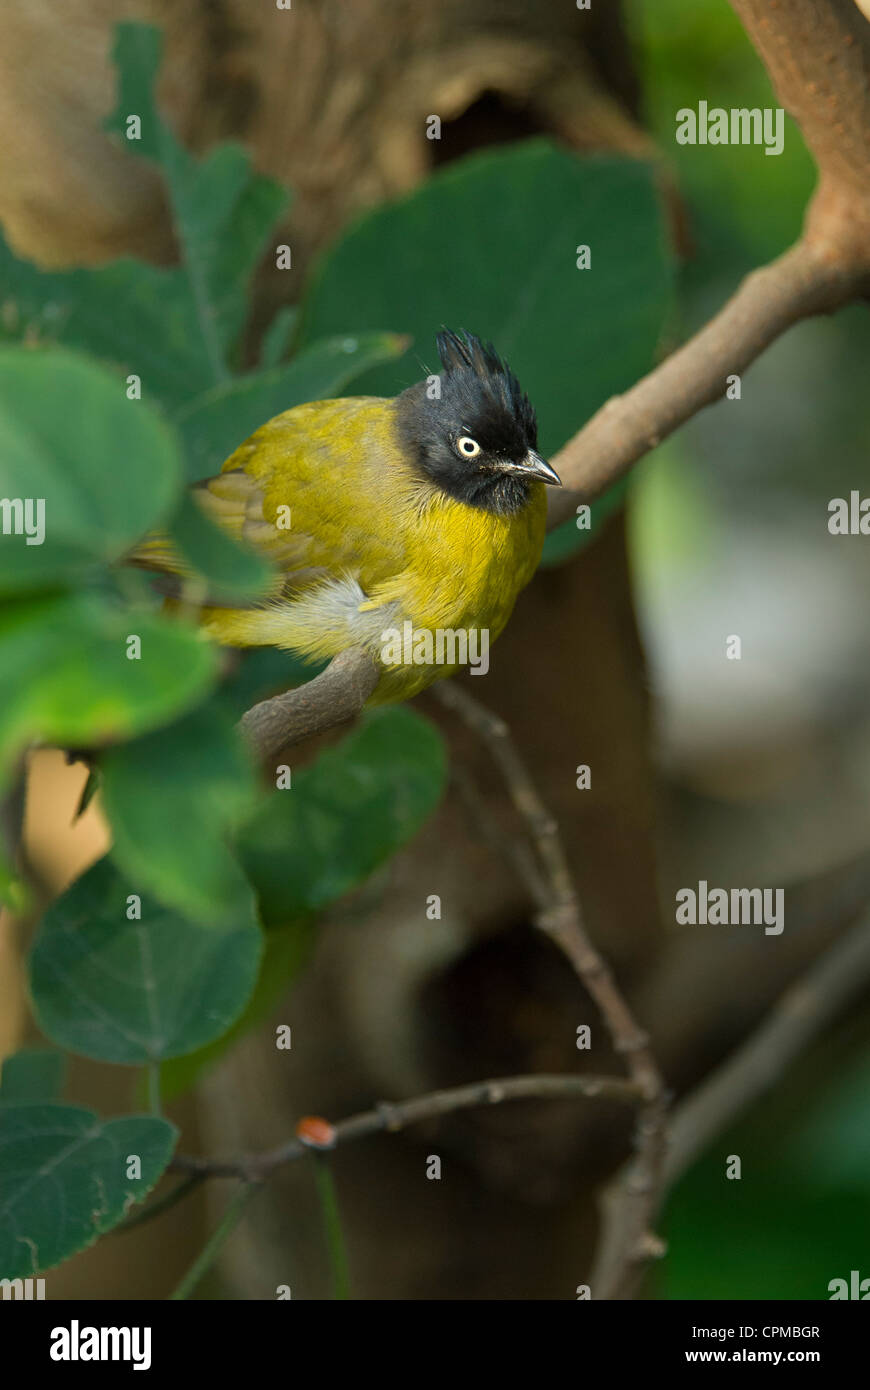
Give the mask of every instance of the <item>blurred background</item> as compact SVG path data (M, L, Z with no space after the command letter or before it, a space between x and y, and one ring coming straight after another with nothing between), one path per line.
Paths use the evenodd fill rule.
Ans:
M870 891L870 621L867 538L829 535L828 501L867 487L867 312L857 308L796 327L745 375L740 398L708 410L636 466L627 494L602 503L589 545L537 575L498 646L482 698L508 720L563 831L591 928L651 1033L671 1086L683 1093L739 1043L791 980L865 907ZM291 283L266 258L257 279L251 343L357 217L493 147L544 137L583 158L602 153L653 160L675 278L654 351L661 353L705 322L750 268L779 254L798 234L815 172L791 120L779 158L753 146L678 147L674 113L683 106L775 106L766 74L725 0L635 0L586 13L525 3L329 4L255 13L241 2L74 0L62 26L50 5L0 3L0 140L9 152L0 195L0 223L16 255L48 268L98 264L124 253L171 264L174 240L159 181L100 131L112 103L111 32L119 18L149 19L167 34L160 99L180 136L196 151L233 136L250 147L257 167L295 190L285 232L295 256ZM567 968L530 925L528 905L468 812L467 774L498 819L508 818L502 791L482 752L424 696L417 707L443 729L455 770L441 807L413 842L320 921L312 950L270 1022L247 1036L169 1112L184 1129L184 1150L223 1153L261 1149L287 1136L300 1113L342 1116L373 1104L484 1076L585 1066L573 1043L578 1025L597 1021ZM549 1102L485 1110L341 1150L334 1165L358 1298L570 1298L584 1276L595 1235L594 1190L626 1152L630 1131L622 1113ZM830 1280L870 1266L870 1024L861 1010L844 1019L711 1149L676 1189L659 1224L670 1251L644 1285L651 1298L824 1299ZM267 1299L284 1283L300 1298L327 1297L330 1282L310 1171L297 1164L261 1195L202 1294ZM50 1275L49 1297L162 1297L199 1248L223 1196L211 1190L140 1231L111 1237ZM32 757L26 851L47 893L64 888L108 843L98 802L71 828L86 772L48 750ZM786 888L786 930L777 938L751 928L676 927L673 894L697 883ZM26 926L0 934L0 1056L37 1038L24 997ZM68 1093L108 1113L135 1096L131 1072L74 1061ZM605 305L557 387L568 401L607 336ZM294 1052L275 1054L274 1023L293 1024ZM390 318L330 328L407 330ZM439 923L425 918L429 893L450 906ZM425 1181L427 1154L442 1155L444 1178ZM579 762L594 770L589 794L573 785ZM742 1180L725 1181L726 1156L742 1156ZM597 1041L590 1070L618 1065ZM742 660L724 659L729 634L742 637ZM441 141L426 141L426 117L441 115ZM624 387L646 368L626 354Z

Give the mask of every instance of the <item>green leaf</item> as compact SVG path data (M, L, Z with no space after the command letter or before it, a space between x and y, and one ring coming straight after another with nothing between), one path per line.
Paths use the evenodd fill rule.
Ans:
M289 985L309 958L317 936L313 918L265 933L263 954L257 984L244 1011L227 1033L193 1053L164 1063L161 1067L161 1093L166 1103L187 1090L242 1036L263 1022L272 1014Z
M170 535L188 562L206 582L207 592L213 597L247 598L257 596L265 589L274 573L270 566L249 550L242 547L210 520L189 493L185 493L177 513L168 529Z
M251 917L223 930L195 925L141 894L141 920L128 920L128 898L135 888L121 878L108 859L102 859L74 883L46 912L31 955L31 987L36 1017L44 1033L61 1046L99 1060L127 1064L143 1064L191 1052L222 1034L241 1013L255 985L263 936Z
M44 524L41 535L0 534L0 589L40 589L74 576L89 565L115 560L167 512L181 487L182 467L178 443L173 431L144 400L127 400L124 383L116 374L61 349L33 350L8 347L0 349L0 498L4 499L0 523L6 533L15 521L5 522L11 499L31 499L43 508Z
M577 157L542 140L470 156L445 168L412 194L364 216L325 257L310 285L302 310L301 334L303 342L337 332L389 326L414 337L413 353L357 382L359 393L394 394L439 366L434 339L440 327L465 328L493 341L516 373L538 411L541 450L552 455L611 396L624 390L650 369L670 302L673 275L654 168L642 162L614 156ZM577 246L591 247L591 270L577 269ZM578 545L590 536L570 525Z
M192 296L185 273L181 269L153 267L126 256L94 270L42 271L15 256L0 237L0 301L8 306L9 320L15 324L14 337L77 348L119 366L123 375L137 374L144 392L168 407L178 406L205 389L215 380L202 347Z
M0 1103L42 1102L56 1099L61 1090L65 1065L65 1059L62 1053L45 1049L24 1049L4 1059L0 1072Z
M176 1128L164 1119L148 1116L131 1116L102 1121L91 1111L78 1106L54 1104L0 1106L0 1278L30 1278L93 1244L99 1236L120 1223L130 1207L148 1194L168 1165L177 1136ZM129 1157L139 1157L142 1177L128 1178Z
M373 712L359 729L293 776L291 788L274 792L245 828L240 841L241 860L258 894L261 918L266 926L286 924L317 910L356 887L399 847L412 838L435 808L444 788L445 758L442 740L432 725L408 709L396 708Z
M121 612L89 594L49 596L7 603L0 614L0 770L9 765L17 749L35 739L66 746L85 747L141 733L174 717L202 698L212 682L216 667L216 651L187 626L167 621L145 611ZM140 638L141 658L128 660L128 637Z
M283 305L275 314L262 339L259 364L261 369L275 367L282 363L289 352L290 344L298 322L298 308L294 305Z
M141 139L126 141L126 147L157 163L167 185L188 292L192 301L199 342L214 381L228 379L228 355L243 327L247 311L247 289L268 232L286 208L289 196L273 180L251 174L249 157L240 146L221 144L199 162L182 147L155 105L155 87L162 54L162 37L156 27L124 22L117 27L114 55L119 74L117 106L106 127L126 137L130 114L141 119Z
M175 422L184 441L189 480L194 482L217 473L234 450L268 419L304 402L329 398L341 393L351 381L375 365L397 358L405 348L405 340L397 334L370 333L327 339L306 349L287 364L241 377L196 399L176 415Z
M130 880L185 915L206 924L233 922L251 914L251 891L229 847L229 838L255 800L254 768L228 715L213 703L204 705L178 722L106 752L101 759L104 808L114 835L113 857Z

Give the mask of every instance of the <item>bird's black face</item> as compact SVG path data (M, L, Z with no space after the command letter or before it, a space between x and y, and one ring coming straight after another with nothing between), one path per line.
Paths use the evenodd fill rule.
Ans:
M535 480L560 485L558 475L536 451L537 431L535 412L514 376L493 350L472 335L459 336L446 330L438 335L437 343L444 370L441 375L411 387L398 397L398 420L403 443L424 475L448 494L465 503L499 514L514 514L527 504L531 485Z

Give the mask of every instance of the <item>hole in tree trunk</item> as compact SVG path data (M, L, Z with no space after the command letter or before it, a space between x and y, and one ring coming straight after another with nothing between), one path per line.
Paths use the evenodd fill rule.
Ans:
M541 122L539 116L530 105L511 101L496 90L487 90L455 119L442 121L440 140L428 141L433 167L446 164L480 148L510 143L534 136L550 133Z

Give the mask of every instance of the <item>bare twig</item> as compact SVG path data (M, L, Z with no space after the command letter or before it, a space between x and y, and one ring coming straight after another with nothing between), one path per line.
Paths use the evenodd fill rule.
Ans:
M626 1055L631 1076L644 1094L657 1095L661 1085L657 1067L649 1052L647 1035L638 1027L617 988L608 967L593 946L583 926L580 905L555 820L545 808L515 746L506 723L486 709L462 687L451 680L432 689L442 703L457 713L485 744L501 772L512 799L536 847L545 875L527 876L527 883L537 902L536 924L547 933L566 955L600 1009L615 1050Z
M673 1110L669 1128L669 1143L658 1196L660 1202L715 1136L776 1083L802 1050L836 1017L866 989L870 980L870 914L866 916L785 992L763 1022L739 1048ZM612 1266L619 1261L623 1215L623 1193L632 1180L636 1166L630 1163L617 1172L602 1200L603 1232L592 1276L592 1290L611 1277ZM664 1245L649 1248L649 1256L664 1254Z
M610 1228L612 1257L602 1266L592 1285L595 1298L621 1297L660 1244L648 1226L658 1205L665 1153L665 1124L668 1096L646 1034L638 1026L609 969L593 945L583 925L581 909L556 822L544 806L518 752L505 722L484 708L459 685L451 681L435 688L433 693L481 738L500 770L515 806L535 844L544 875L525 875L528 888L536 903L535 923L560 947L597 1005L616 1051L625 1055L627 1068L642 1100L636 1132L636 1158L629 1179L621 1186L618 1206L619 1224Z
M360 648L351 648L335 657L324 671L306 684L256 704L243 715L240 724L246 738L259 758L265 759L311 735L325 731L357 715L376 686L380 673L370 654Z
M659 1202L714 1136L773 1085L799 1053L867 987L870 976L870 915L866 917L785 993L762 1024L741 1047L673 1111L670 1145L657 1195ZM436 1092L402 1103L385 1103L333 1126L336 1147L382 1132L397 1133L410 1125L464 1110L515 1100L598 1098L636 1104L643 1096L635 1082L602 1076L539 1075L496 1079ZM248 1182L265 1179L275 1170L310 1153L310 1147L297 1138L262 1154L223 1160L177 1155L169 1166L189 1177L169 1194L127 1221L122 1230L156 1217L204 1179L226 1177ZM591 1279L597 1298L613 1279L613 1264L622 1245L628 1209L623 1193L638 1178L636 1159L619 1170L603 1200L604 1233ZM646 1261L664 1252L664 1245L645 1229L632 1261L618 1260L622 1274L611 1296L618 1297L632 1286Z
M410 1125L464 1110L519 1100L595 1098L632 1103L641 1097L635 1083L618 1078L588 1075L531 1075L487 1080L436 1092L402 1102L382 1102L374 1109L338 1122L334 1127L335 1147L382 1132L399 1132ZM263 1154L226 1160L216 1160L178 1155L169 1166L176 1171L212 1177L237 1177L246 1180L264 1178L276 1169L311 1152L310 1147L297 1137Z
M674 1184L713 1138L739 1114L772 1087L796 1057L824 1028L867 989L870 978L870 914L864 914L858 924L837 941L798 981L786 990L762 1023L736 1051L675 1108L665 1172L666 1188Z

